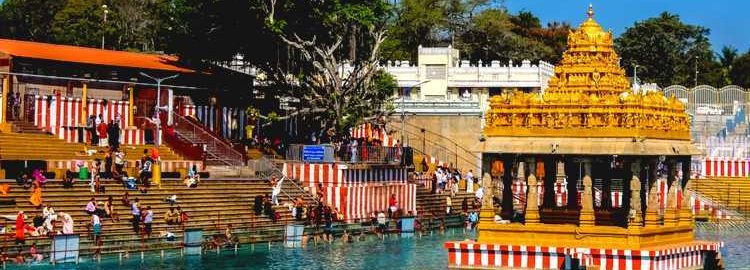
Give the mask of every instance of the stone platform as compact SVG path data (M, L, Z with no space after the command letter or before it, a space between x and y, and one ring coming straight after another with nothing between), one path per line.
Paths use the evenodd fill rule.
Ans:
M591 269L645 270L688 269L703 269L706 257L710 252L718 256L722 243L695 241L680 244L659 246L645 249L626 249L563 247L515 245L505 245L490 243L481 243L469 241L445 242L445 247L448 251L448 269L565 269L565 256L579 260L581 266Z

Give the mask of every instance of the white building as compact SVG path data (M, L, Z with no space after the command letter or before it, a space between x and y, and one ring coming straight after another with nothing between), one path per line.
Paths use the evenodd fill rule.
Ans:
M527 91L545 91L548 80L554 75L554 66L541 60L538 65L532 65L530 60L525 60L518 64L511 62L502 65L499 61L493 61L486 63L471 64L468 60L460 60L459 51L450 47L420 47L418 51L418 63L411 63L407 61L388 61L384 68L395 78L403 94L403 98L396 101L397 113L403 108L410 114L458 114L481 115L486 109L489 96L501 93L504 90L517 89Z

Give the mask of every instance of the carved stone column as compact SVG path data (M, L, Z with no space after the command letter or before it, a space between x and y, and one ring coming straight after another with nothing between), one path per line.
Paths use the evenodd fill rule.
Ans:
M591 176L591 160L587 159L582 162L584 162L584 170L583 185L584 191L581 200L581 208L579 216L579 226L583 227L586 226L595 226L595 215L593 207L593 195L592 188L593 188Z
M528 193L526 200L526 205L525 220L526 224L538 224L540 219L538 205L538 200L539 194L537 193L537 189L539 185L536 178L535 174L536 166L536 160L532 158L528 160L529 164L529 175L527 179L527 183Z
M680 189L678 180L673 180L671 185L668 190L666 202L667 203L664 215L664 226L676 226L678 222L677 195L677 190Z
M691 228L694 224L694 220L692 210L693 205L690 202L691 193L692 193L691 187L692 183L688 181L682 193L682 200L679 217L679 225L682 226L689 225Z
M659 218L658 209L659 211L659 205L656 185L658 184L658 180L650 187L648 195L647 208L645 218L645 227L655 227L660 225Z
M638 176L640 173L640 162L636 162L631 165L631 170L633 175L630 184L630 190L631 194L630 199L630 210L628 222L628 227L642 226L642 222L641 201L641 182Z
M482 187L484 191L484 196L482 200L482 205L480 211L480 221L489 223L494 221L494 217L496 213L493 203L492 198L495 193L496 188L489 173L485 173L482 178Z

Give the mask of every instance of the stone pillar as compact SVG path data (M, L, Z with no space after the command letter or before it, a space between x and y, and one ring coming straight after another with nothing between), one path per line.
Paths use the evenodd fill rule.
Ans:
M693 205L690 202L691 192L692 194L691 186L691 182L687 182L683 190L682 195L682 200L681 207L679 211L679 226L689 226L692 228L694 224L694 220L692 210Z
M673 173L670 175L674 178L669 188L666 201L667 205L664 216L664 226L676 226L679 220L678 211L677 192L680 188L679 180L677 180Z
M82 112L80 118L81 116L81 123L82 125L86 125L88 116L87 107L88 106L87 101L87 93L88 91L87 86L87 82L84 82L82 88L81 106Z
M492 198L495 193L496 188L489 173L485 173L482 178L482 187L484 191L484 196L482 201L482 205L480 211L480 221L489 223L494 222L494 217L496 213L494 207L493 203Z
M125 124L129 127L135 126L134 125L134 108L135 104L134 103L134 89L133 85L128 87L129 96L128 117L129 115L128 122Z
M532 158L528 160L529 164L529 175L527 179L527 183L528 193L526 200L526 205L525 220L526 224L538 224L540 219L538 205L538 196L537 189L539 185L536 178L535 174L536 166L536 160Z
M659 183L654 181L654 185L651 186L649 190L647 202L647 208L645 218L645 227L654 227L660 225L658 212L659 206L657 191L656 183Z
M631 170L633 175L630 184L630 190L631 194L629 203L630 207L628 222L628 227L642 226L642 222L641 201L641 182L639 178L641 168L640 167L640 162L634 162L631 166Z
M595 215L593 207L593 195L592 188L593 188L591 176L591 160L587 159L583 161L584 163L584 170L583 185L584 191L582 195L581 202L581 208L579 216L579 226L583 227L586 226L595 226Z
M4 75L2 78L2 100L0 116L0 124L5 124L6 122L8 111L9 111L7 107L8 107L12 98L11 96L10 98L10 92L9 75Z
M512 185L514 185L516 181L526 181L526 175L525 168L526 163L522 161L518 161L518 166L516 169L516 176L512 181L511 186L511 194L512 194L511 198L515 198L515 192L513 191L513 187ZM525 205L516 205L514 201L513 206L513 212L519 211L524 212ZM528 196L526 196L526 200L528 203L529 199Z
M12 99L10 90L11 86L10 81L10 75L4 75L2 78L2 83L1 87L2 95L0 107L0 132L8 133L12 131L11 125L7 123L8 115L11 111L7 108L10 104L11 99ZM0 169L0 173L5 177L4 170ZM23 115L20 112L19 115Z

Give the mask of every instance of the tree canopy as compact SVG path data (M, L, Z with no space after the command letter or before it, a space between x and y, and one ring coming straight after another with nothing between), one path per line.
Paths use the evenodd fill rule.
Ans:
M665 12L656 17L637 22L616 39L616 45L628 74L632 75L634 64L639 66L638 74L640 79L649 82L655 82L659 85L666 86L676 84L692 86L696 83L696 69L698 75L697 80L698 84L723 85L727 82L715 57L708 39L709 29L699 26L682 23L678 15Z

